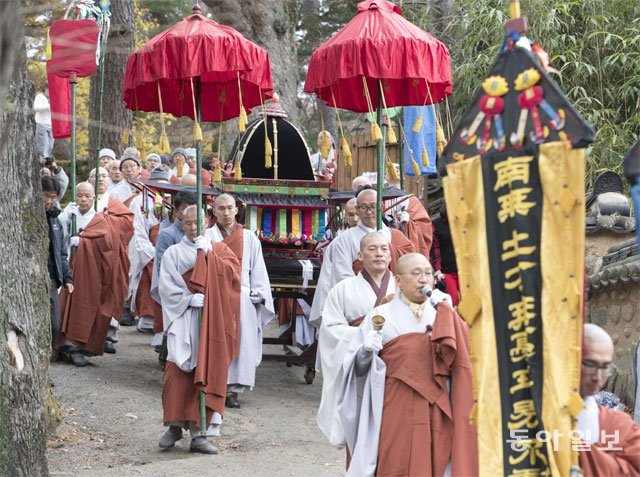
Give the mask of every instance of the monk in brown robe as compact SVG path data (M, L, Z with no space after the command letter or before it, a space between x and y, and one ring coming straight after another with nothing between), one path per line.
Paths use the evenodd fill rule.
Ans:
M168 248L162 259L158 287L163 307L164 328L167 334L168 355L164 374L163 397L164 425L170 427L160 440L159 446L165 450L171 449L182 436L182 428L190 429L192 438L190 451L208 454L216 454L218 449L206 440L207 432L200 429L199 390L205 393L206 425L210 423L214 414L223 415L228 371L237 338L234 316L238 315L235 308L239 303L240 279L238 272L238 261L234 253L223 243L211 244L200 236L196 244L198 210L196 206L190 206L185 209L182 222L185 234L182 241ZM197 318L202 309L202 324Z
M407 201L406 207L400 215L401 228L414 247L416 252L421 253L429 258L433 232L432 227L432 222L424 206L417 197L411 195Z
M84 182L77 185L77 204L75 213L79 233L77 237L71 237L70 242L75 249L71 263L75 285L73 295L64 288L60 296L60 304L62 311L62 325L58 342L62 350L66 350L75 366L83 367L89 364L83 355L103 355L105 343L111 320L111 308L106 298L112 285L113 273L112 267L114 254L112 232L104 214L93 210L94 194L91 184Z
M614 352L614 343L605 330L594 324L585 324L582 354L581 385L580 390L585 406L578 418L578 427L583 441L579 446L579 462L585 477L606 476L640 476L640 428L626 413L597 405L595 396L606 383L611 369Z
M478 476L476 431L468 421L473 404L469 343L466 324L451 307L450 297L436 290L428 298L422 291L425 286L433 287L433 269L422 254L412 253L399 258L396 279L399 289L393 301L376 308L367 315L357 334L353 338L344 360L337 396L337 406L352 459L347 472L347 476Z

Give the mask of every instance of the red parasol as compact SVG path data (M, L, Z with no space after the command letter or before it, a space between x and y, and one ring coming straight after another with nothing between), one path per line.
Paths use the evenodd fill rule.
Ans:
M440 102L452 93L452 84L449 51L443 43L402 17L400 7L385 0L367 0L358 4L358 14L343 28L313 53L310 60L304 88L305 92L314 93L329 105L357 112L366 112L370 111L363 89L362 76L367 79L372 105L378 104L378 80L382 80L387 107L431 104Z
M273 88L268 52L245 38L233 28L219 24L201 15L198 7L194 7L194 13L156 36L134 53L128 60L123 83L123 97L126 107L133 110L151 112L161 112L158 88L160 86L162 101L162 110L179 117L186 116L194 119L194 105L192 90L196 78L200 78L201 121L220 122L240 115L240 99L247 110L261 103L261 99L271 97Z

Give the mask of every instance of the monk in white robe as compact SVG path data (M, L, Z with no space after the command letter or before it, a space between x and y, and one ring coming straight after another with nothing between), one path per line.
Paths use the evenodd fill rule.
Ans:
M242 286L240 296L240 336L238 356L231 361L228 377L228 390L230 394L227 400L228 407L240 407L236 395L254 387L256 368L261 362L262 352L263 327L272 320L275 315L270 283L265 264L259 239L250 231L245 229L236 222L237 209L235 199L226 193L216 197L214 205L214 214L217 220L217 224L205 231L205 238L215 243L222 242L230 247L241 262Z
M189 206L183 216L183 224L185 235L181 242L169 247L164 254L158 281L158 290L162 301L164 326L167 337L167 349L168 353L163 382L163 422L169 428L159 441L159 448L169 451L182 436L182 428L188 429L191 433L192 439L190 451L211 454L218 453L217 448L208 442L199 428L199 415L198 390L195 385L195 369L198 362L198 353L200 342L200 332L199 315L205 303L205 296L201 293L194 293L194 289L187 284L197 259L198 250L194 241L197 235L197 206ZM221 421L219 413L213 413L207 405L207 418L218 423Z
M338 411L352 458L347 472L348 476L473 476L477 475L477 435L469 420L473 402L470 358L466 325L452 309L449 296L435 290L428 301L423 287L433 287L433 270L424 255L412 252L399 259L396 279L399 289L393 301L372 310L366 317L350 344L338 376L337 399ZM385 319L380 331L378 317Z
M377 194L375 190L365 189L357 195L357 208L360 221L356 226L343 232L331 243L330 260L326 265L323 257L323 268L330 267L330 272L321 270L312 307L312 314L310 319L313 324L321 321L322 312L328 291L345 278L353 277L361 269L362 265L358 258L358 253L360 249L360 241L366 234L376 231ZM410 241L398 230L388 228L383 224L380 232L386 237L390 244L391 261L389 266L393 274L396 270L396 263L399 257L407 253L414 252L414 248Z
M341 367L347 349L365 315L375 307L380 305L387 296L395 294L395 281L389 269L390 256L389 243L383 234L375 232L366 235L362 240L359 258L363 263L363 270L354 277L348 278L337 284L329 293L325 304L322 323L319 334L318 347L322 350L319 354L322 363L321 367L323 376L322 395L317 417L318 425L333 446L343 447L345 443L344 433L335 406L335 385L338 372Z

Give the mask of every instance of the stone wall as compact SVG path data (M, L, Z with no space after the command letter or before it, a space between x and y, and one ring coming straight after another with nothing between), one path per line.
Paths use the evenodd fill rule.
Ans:
M586 307L586 321L602 326L612 337L616 348L614 360L615 369L607 384L607 389L619 396L626 407L633 408L635 397L635 384L632 369L633 356L640 337L640 258L632 234L619 234L603 231L587 237L586 254L586 264L588 279L587 287L588 291Z

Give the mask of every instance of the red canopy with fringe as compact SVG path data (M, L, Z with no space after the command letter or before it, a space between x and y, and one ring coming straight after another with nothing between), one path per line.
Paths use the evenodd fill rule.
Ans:
M127 63L123 85L123 99L127 108L138 111L157 112L161 111L159 98L162 97L162 110L177 117L186 116L194 119L194 100L192 94L192 83L195 89L195 78L200 77L201 87L201 109L202 121L218 122L240 116L240 93L244 107L248 111L266 98L271 98L273 89L269 56L265 50L245 38L233 28L217 23L195 12L153 38L130 56Z
M452 82L449 51L443 43L402 17L400 7L386 0L367 0L358 4L358 13L350 22L312 54L309 65L304 88L305 92L314 93L330 106L358 112L370 111L365 94L362 77L366 79L374 111L378 103L377 82L381 79L387 107L431 104L440 102L452 93Z

